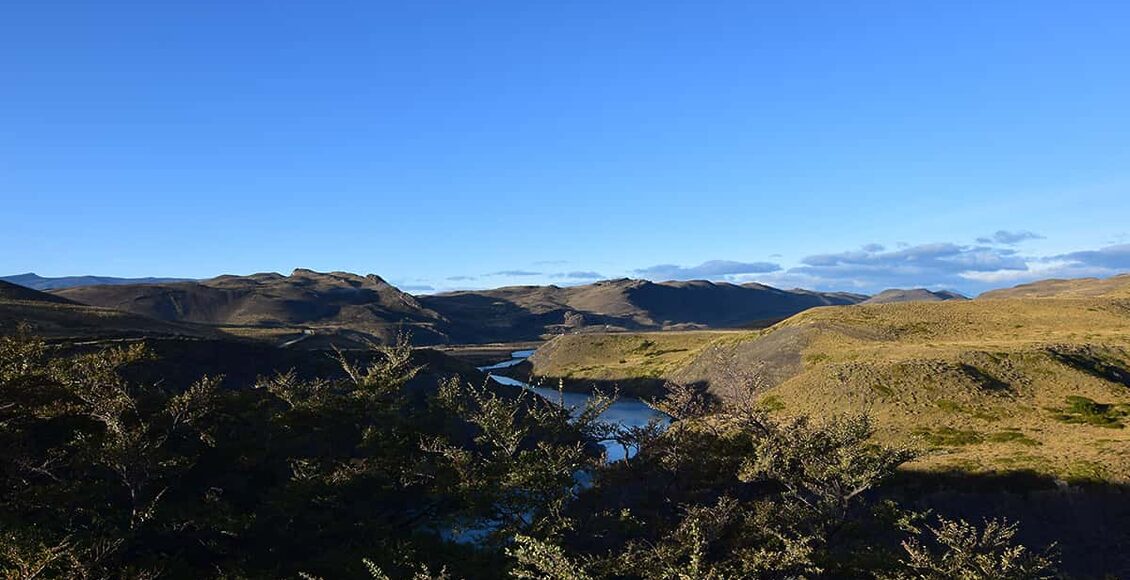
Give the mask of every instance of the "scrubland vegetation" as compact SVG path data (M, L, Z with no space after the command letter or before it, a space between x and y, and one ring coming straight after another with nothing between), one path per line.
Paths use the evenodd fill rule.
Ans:
M127 380L128 368L150 355L140 346L73 353L28 337L0 338L0 451L4 464L0 510L0 565L10 578L258 578L262 577L383 578L821 578L1045 578L1054 575L1055 553L1016 545L1013 524L993 520L968 523L906 509L884 496L885 483L916 451L875 443L867 416L771 419L743 384L732 385L734 397L725 405L696 389L679 387L656 404L675 418L671 428L618 429L597 419L606 397L572 413L524 393L452 381L420 384L408 347L385 347L367 364L339 354L345 379L301 379L291 372L261 379L253 389L224 389L218 377L202 377L190 385ZM605 464L598 442L611 439L639 450L631 459Z

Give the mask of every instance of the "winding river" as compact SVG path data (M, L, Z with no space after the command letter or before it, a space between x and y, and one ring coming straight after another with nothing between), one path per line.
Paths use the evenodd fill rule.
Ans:
M530 385L518 380L490 372L515 366L522 363L533 354L534 350L520 350L511 353L511 359L479 368L497 383L529 390L554 403L563 403L566 408L581 409L593 395L587 393L560 391L554 389ZM643 426L653 419L657 419L665 425L669 422L669 417L653 409L637 398L620 396L601 416L602 420L626 427ZM615 442L604 442L608 461L618 461L631 454Z

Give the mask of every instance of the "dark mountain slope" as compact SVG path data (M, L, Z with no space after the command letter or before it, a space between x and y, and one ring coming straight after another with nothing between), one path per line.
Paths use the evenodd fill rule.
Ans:
M763 321L787 317L809 308L820 306L855 304L865 297L840 294L826 294L804 291L789 291L758 284L737 285L704 281L646 283L636 285L626 292L628 301L649 313L651 319L662 325L687 324L715 327L733 327Z
M959 293L945 290L937 291L932 291L922 288L913 289L887 289L861 303L866 304L877 304L924 301L930 302L954 300L968 300L969 298Z
M50 299L30 299L22 292L12 299L8 288L0 288L0 335L8 335L17 333L24 329L33 334L51 339L111 339L148 337L219 338L226 335L211 327L184 323L163 321L112 309L77 304L63 298L47 295Z
M449 333L456 342L478 342L486 340L529 340L547 334L588 330L655 330L685 328L720 328L750 325L777 320L815 306L852 304L865 300L865 296L850 294L828 294L796 290L782 290L758 284L740 285L702 281L653 283L645 280L619 279L566 288L554 286L519 286L480 291L464 291L418 297L424 306L439 313L449 321Z
M321 273L300 269L287 276L275 273L266 273L247 276L223 276L203 281L144 285L90 286L59 290L56 294L82 303L118 309L162 320L181 321L222 326L270 328L300 328L332 333L345 329L362 333L382 342L390 342L402 328L411 332L419 343L444 342L439 315L421 306L417 300L374 275L364 276L340 272Z
M5 301L18 301L39 302L63 304L74 304L71 300L15 284L0 280L0 300Z

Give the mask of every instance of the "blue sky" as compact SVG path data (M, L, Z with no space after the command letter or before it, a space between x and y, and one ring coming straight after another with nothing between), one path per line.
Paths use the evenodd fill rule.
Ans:
M581 282L603 277L700 278L867 292L890 286L948 287L968 292L1054 275L1104 275L1130 269L1130 6L1123 2L441 2L69 2L11 1L0 7L0 203L0 273L194 277L306 268L377 273L410 290Z

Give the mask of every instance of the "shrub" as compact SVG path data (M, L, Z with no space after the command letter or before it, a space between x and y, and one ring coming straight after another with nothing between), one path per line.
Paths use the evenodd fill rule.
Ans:
M981 529L964 521L939 518L937 527L927 527L930 537L925 545L916 538L902 543L907 555L902 561L904 568L893 577L903 579L940 580L1031 580L1056 578L1054 557L1050 551L1035 553L1013 542L1017 527L1003 520L988 520Z

